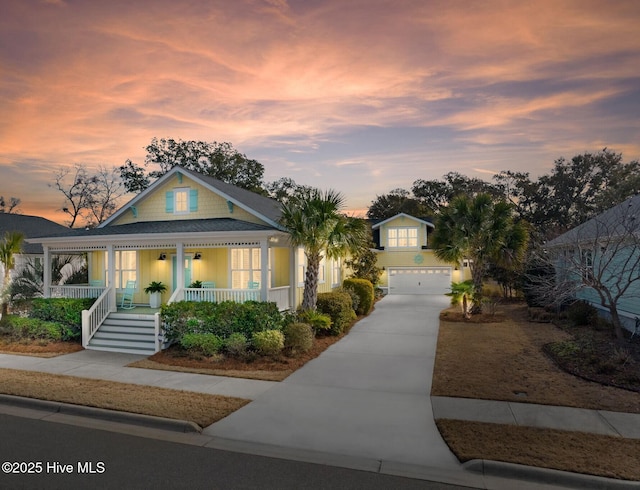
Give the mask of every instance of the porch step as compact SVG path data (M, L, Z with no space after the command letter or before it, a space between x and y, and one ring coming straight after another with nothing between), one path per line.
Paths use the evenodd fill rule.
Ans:
M151 355L155 353L155 328L153 315L143 315L120 313L113 313L108 316L89 342L87 349L117 352Z

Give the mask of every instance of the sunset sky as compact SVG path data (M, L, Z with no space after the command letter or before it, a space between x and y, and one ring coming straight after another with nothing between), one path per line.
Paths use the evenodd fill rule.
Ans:
M438 179L451 170L488 180L499 170L529 171L534 178L550 170L555 159L606 148L623 153L625 163L640 158L640 1L630 1L272 0L125 0L0 0L0 195L22 198L22 212L63 222L62 195L49 187L56 169L75 164L119 166L129 159L142 165L146 147L153 137L232 143L240 152L265 164L267 182L287 175L299 183L343 191L351 210L364 210L376 196L399 187L409 189L416 179Z

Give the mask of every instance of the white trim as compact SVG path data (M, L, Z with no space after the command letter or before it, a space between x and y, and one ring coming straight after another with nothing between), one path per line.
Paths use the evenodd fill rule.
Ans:
M398 218L404 217L426 225L427 227L435 228L434 224L428 221L409 215L405 213L400 213L396 215L380 222L373 225L371 229L376 229L389 222Z

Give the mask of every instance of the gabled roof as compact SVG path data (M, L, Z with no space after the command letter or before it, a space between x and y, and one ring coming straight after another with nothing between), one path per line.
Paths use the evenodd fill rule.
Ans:
M48 236L54 234L64 234L70 232L69 228L44 218L36 216L25 215L9 213L0 213L0 238L7 232L20 232L26 237L31 238L44 236ZM22 247L23 253L30 254L42 254L43 250L41 245L36 243L29 243L25 242Z
M435 228L434 224L427 218L419 218L409 215L405 213L400 213L396 215L381 221L377 222L372 225L372 229L376 229L389 222L398 218L402 217L410 219L416 221L425 225L428 227Z
M570 244L576 244L602 238L610 238L618 236L628 236L632 234L636 235L640 235L640 195L635 195L618 205L583 223L550 241L545 245L550 248Z
M100 225L100 228L108 227L114 221L133 206L155 191L155 189L178 173L188 176L216 194L231 202L235 205L264 221L277 229L282 229L278 223L281 213L281 206L278 201L238 187L206 175L179 167L174 167L156 181L148 188L136 196Z

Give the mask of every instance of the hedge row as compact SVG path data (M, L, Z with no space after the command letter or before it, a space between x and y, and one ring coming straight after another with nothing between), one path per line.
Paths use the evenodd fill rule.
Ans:
M82 311L90 308L95 300L91 298L81 299L59 298L34 298L27 309L28 318L17 316L6 317L5 328L13 328L13 334L25 338L59 340L65 341L78 339L81 335Z
M257 332L267 330L281 330L283 323L283 318L277 307L276 303L251 301L240 303L226 301L218 303L182 301L170 304L161 305L161 314L166 338L171 341L180 341L186 333L209 333L224 339L235 333L240 333L249 339Z

